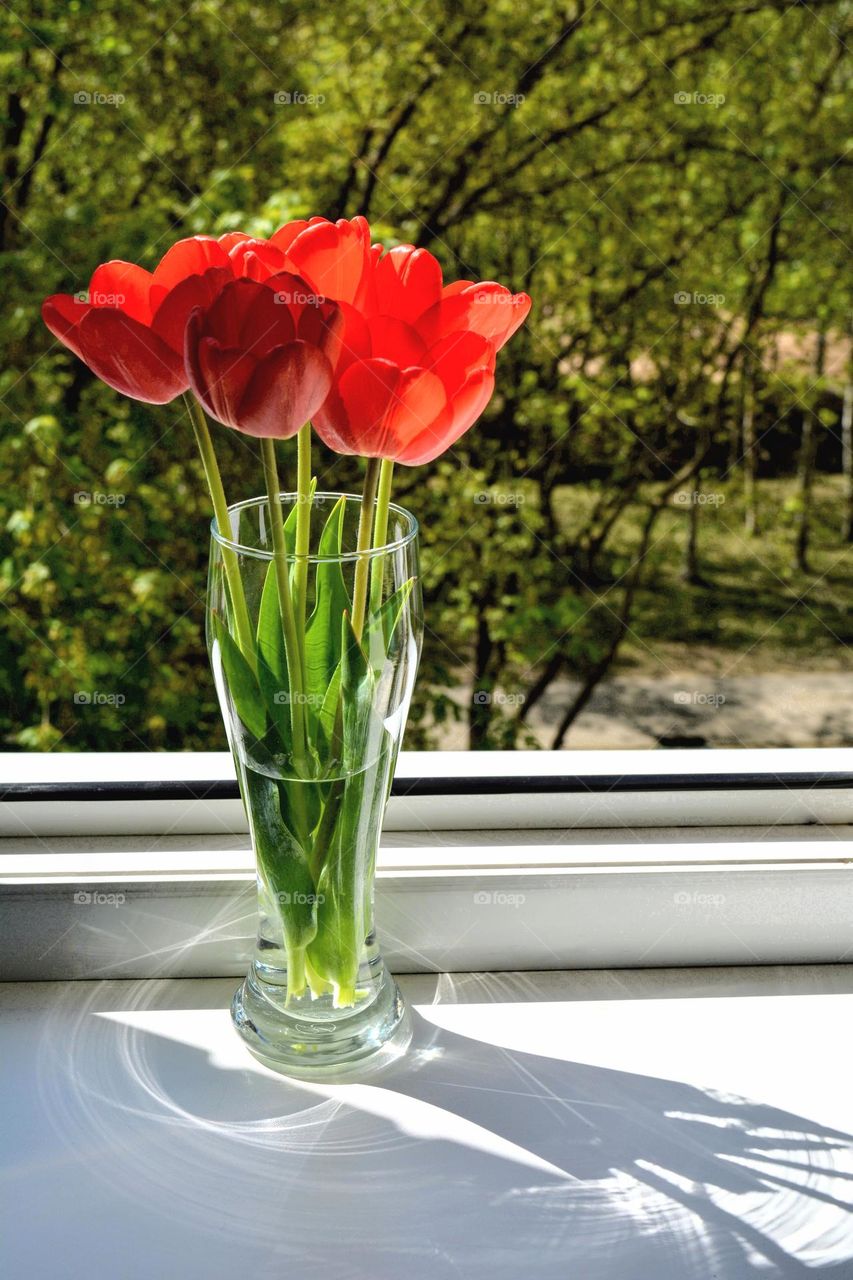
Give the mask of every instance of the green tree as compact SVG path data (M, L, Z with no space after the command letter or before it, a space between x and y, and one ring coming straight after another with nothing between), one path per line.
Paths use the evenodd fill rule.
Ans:
M555 746L619 656L642 590L653 582L659 522L683 488L793 470L795 456L765 457L769 445L808 420L828 445L841 433L841 379L827 370L816 385L813 358L773 368L779 334L824 335L831 348L847 330L852 306L846 237L850 8L846 0L628 3L616 10L584 0L527 11L507 0L375 11L362 0L342 8L216 0L180 15L115 0L33 0L24 22L8 8L1 11L4 83L0 249L5 285L0 502L0 733L19 748L206 747L224 743L202 644L207 512L189 424L179 403L158 410L129 403L99 385L40 325L39 304L48 292L83 290L96 263L119 256L151 266L175 237L242 226L263 235L292 215L367 213L384 242L413 241L433 250L450 277L498 279L534 295L532 320L502 357L498 392L481 423L437 466L398 476L398 491L424 526L429 628L412 741L440 741L448 717L465 721L471 745L484 748L528 742L529 713L561 672L577 675L580 691L561 716ZM259 463L252 443L222 429L215 432L232 500L258 491ZM691 577L700 578L711 553L703 511L682 508ZM356 467L324 455L320 483L353 484ZM96 707L73 699L95 689L124 699ZM754 397L749 440L744 437L744 405Z

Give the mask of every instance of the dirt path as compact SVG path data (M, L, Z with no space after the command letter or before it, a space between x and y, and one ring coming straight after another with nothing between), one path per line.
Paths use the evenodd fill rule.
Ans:
M853 746L853 676L847 673L785 674L715 678L686 671L669 677L621 677L600 685L584 712L574 723L565 742L566 748L653 748L657 746L766 747ZM571 682L556 682L531 714L530 723L542 745L550 745L556 727L576 688Z
M687 671L665 677L636 675L620 677L600 685L582 715L575 721L566 738L565 749L598 749L676 747L788 747L853 746L853 675L840 672L797 673L719 677ZM576 694L578 685L569 681L556 681L530 715L529 726L540 745L549 749L564 711ZM468 746L466 725L443 725L435 734L438 749L464 749ZM469 705L464 691L453 694L460 707Z

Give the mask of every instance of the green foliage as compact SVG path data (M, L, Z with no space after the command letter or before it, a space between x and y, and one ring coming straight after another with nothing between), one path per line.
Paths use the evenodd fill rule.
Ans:
M264 235L291 216L367 214L385 244L413 240L437 253L449 278L498 279L535 297L532 320L499 357L499 389L482 422L436 465L397 476L395 494L421 520L428 631L408 745L441 744L447 722L464 719L473 746L495 747L528 741L519 708L552 662L592 682L615 657L637 599L627 594L638 555L651 586L658 561L638 535L649 512L669 510L668 487L700 466L723 486L744 467L743 403L754 394L758 477L795 474L805 414L814 415L818 471L837 469L844 336L852 309L845 218L849 188L849 6L842 0L740 4L700 0L604 5L427 4L377 13L362 0L340 7L216 0L183 13L116 0L32 0L24 21L6 6L0 14L4 84L0 265L4 271L4 362L0 377L0 735L15 749L181 749L225 746L202 639L209 511L189 422L180 402L159 409L130 403L102 386L43 329L38 306L49 292L84 290L97 263L120 256L151 267L177 236L242 227ZM214 427L230 501L255 495L262 485L255 442ZM320 488L356 489L357 465L318 451ZM763 518L763 535L794 539L781 509ZM807 482L788 496L799 529L812 501ZM826 334L828 359L816 369L815 335ZM460 685L488 693L487 702L452 696Z

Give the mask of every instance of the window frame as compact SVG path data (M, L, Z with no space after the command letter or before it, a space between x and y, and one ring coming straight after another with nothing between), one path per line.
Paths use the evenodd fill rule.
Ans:
M378 861L377 913L390 962L400 972L841 962L853 953L853 756L849 749L787 749L756 751L401 753ZM239 975L251 949L256 914L251 846L228 753L0 755L0 978L21 979Z
M705 749L590 751L400 752L386 818L385 830L432 830L493 828L703 826L853 823L853 748L784 748L780 749ZM0 753L0 840L12 836L189 833L248 830L229 752Z

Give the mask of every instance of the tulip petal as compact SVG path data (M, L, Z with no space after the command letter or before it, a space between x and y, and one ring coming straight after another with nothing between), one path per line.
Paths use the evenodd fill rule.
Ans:
M463 279L446 284L442 289L441 298L444 299L453 296L476 284L476 282Z
M388 360L371 359L351 365L336 382L336 386L323 408L315 417L315 426L323 441L339 452L394 459L398 457L406 441L428 429L446 409L446 395L440 379L430 371L416 367L403 370Z
M417 331L410 325L389 315L380 315L370 319L368 323L371 347L371 354L375 357L389 359L402 368L425 364L426 348Z
M79 354L95 375L116 390L135 399L154 404L167 403L186 390L188 381L182 358L147 327L115 308L91 308L83 318L75 336L80 348Z
M212 267L229 267L230 261L226 252L215 238L207 236L196 236L179 240L166 253L154 271L153 284L168 290L190 275L201 274Z
M279 249L286 256L291 245L298 235L310 225L307 219L296 219L285 224L276 231L270 239L270 243Z
M328 305L324 296L320 294L302 277L287 270L280 270L265 279L263 283L276 294L278 303L287 306L296 321L306 306L316 308L322 305Z
M246 233L237 231L232 231L219 236L217 239L220 246L228 255L235 245L254 239Z
M343 341L344 323L340 305L324 299L301 277L285 271L280 271L264 280L265 285L274 292L277 302L287 307L294 325L293 337L320 347L334 368L337 363ZM354 326L352 341L357 336L359 315L350 307L346 307Z
M499 350L524 321L530 309L531 301L528 295L522 293L513 295L505 287L493 282L485 282L480 284L472 284L457 292L444 291L441 301L431 308L420 320L418 329L430 345L453 331L470 330L488 339Z
M200 309L192 314L187 326L186 343L186 365L190 386L206 411L218 421L232 427L239 427L238 407L240 399L256 368L257 361L237 348L225 347L213 337L199 336L204 314Z
M338 375L342 374L345 369L356 360L367 360L371 355L371 341L368 323L361 311L346 303L338 303L336 306L340 319L331 323L331 340L324 349ZM304 337L305 333L300 333L299 337Z
M370 250L370 237L369 228L365 220L357 217L350 222L341 218L336 224L325 220L313 221L288 244L287 257L290 264L318 293L332 300L353 303L357 300L364 275ZM287 239L283 235L280 243L274 235L273 242L280 248Z
M238 419L234 424L243 433L256 437L291 438L316 413L328 395L332 381L332 369L328 360L318 348L306 342L296 341L269 353L258 364L246 387L239 404Z
M41 312L45 324L53 335L80 358L85 360L79 340L78 327L85 315L93 309L89 303L83 302L71 295L57 294L47 298L42 305Z
M228 253L234 276L246 278L261 282L271 275L282 270L286 264L284 254L268 241L246 237L230 247Z
M448 334L431 347L423 363L439 376L444 384L450 398L462 387L471 373L479 367L495 367L495 348L489 340L470 330Z
M484 367L473 372L448 404L448 412L417 436L409 440L397 456L397 461L405 465L421 465L432 461L449 448L471 427L480 416L490 400L494 390L494 374L492 368Z
M96 307L116 308L144 325L150 322L152 311L150 296L153 282L151 273L134 264L118 260L114 260L99 266L92 275L89 286L89 302Z
M154 333L183 358L185 329L189 314L195 307L211 305L225 284L233 279L231 272L223 268L212 268L201 275L193 275L177 284L166 296L154 315L151 327Z
M327 358L333 369L337 364L343 337L344 321L338 304L326 303L321 306L305 306L296 320L296 338L319 348Z
M442 299L442 271L437 259L425 249L407 245L400 245L393 248L380 259L375 270L376 304L380 313L413 324L419 316Z
M362 454L362 440L383 418L400 382L402 371L390 361L381 359L368 359L355 362L337 378L325 403L314 417L314 425L320 438L332 449L343 454Z
M224 347L244 350L256 359L260 359L274 348L293 341L296 332L291 310L282 294L281 298L268 284L242 279L227 283L206 313L204 332L207 336L213 337Z

